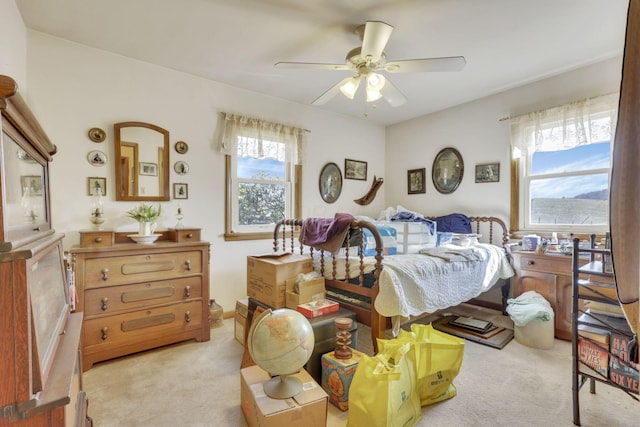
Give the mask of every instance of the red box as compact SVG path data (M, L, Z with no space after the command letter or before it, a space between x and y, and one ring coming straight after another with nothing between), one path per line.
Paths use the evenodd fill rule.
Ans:
M321 316L339 311L339 303L328 299L319 300L303 304L297 305L297 311L301 313L308 318L315 318Z
M608 378L609 350L607 344L596 342L594 342L579 336L578 339L578 349L579 359L584 365L588 366L599 373L605 378Z
M610 348L611 355L609 365L609 376L610 380L623 387L633 393L639 394L639 381L638 364L629 360L629 346L631 337L613 332L611 333Z

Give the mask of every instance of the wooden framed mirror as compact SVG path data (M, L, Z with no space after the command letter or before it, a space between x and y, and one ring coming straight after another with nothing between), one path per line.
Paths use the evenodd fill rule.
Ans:
M169 180L169 131L152 124L141 122L123 122L114 124L115 154L115 176L116 188L115 197L117 201L170 201Z

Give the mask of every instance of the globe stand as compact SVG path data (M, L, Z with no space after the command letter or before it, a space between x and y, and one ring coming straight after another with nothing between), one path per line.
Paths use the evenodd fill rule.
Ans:
M298 394L302 391L302 383L298 378L287 375L281 375L272 378L263 384L263 389L266 395L275 399L284 399L292 397Z

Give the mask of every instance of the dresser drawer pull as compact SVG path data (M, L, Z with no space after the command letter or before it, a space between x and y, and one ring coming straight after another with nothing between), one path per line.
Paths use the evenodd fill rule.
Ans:
M101 330L102 333L101 338L103 341L107 339L108 337L107 335L108 327L104 326Z
M97 237L93 240L97 243L101 243L103 240L103 238L101 237Z
M527 265L534 265L535 263L536 262L532 260L528 260L530 261L527 261Z
M108 302L108 297L103 297L101 300L102 303L101 308L102 311L106 311L108 308L107 304Z
M122 274L126 275L129 274L135 274L156 272L163 271L173 270L175 266L174 262L170 260L166 261L145 262L141 263L130 263L122 265Z
M141 329L174 322L176 316L172 313L162 314L153 316L135 319L130 320L122 322L121 327L122 331L124 332Z
M185 321L188 323L192 322L191 321L191 315L190 311L186 311L185 314Z
M151 289L133 291L123 292L121 296L121 302L128 303L140 301L173 296L175 292L175 287L171 286L166 287Z
M191 262L190 260L186 260L185 262L186 268L187 271L191 271L192 269Z
M103 281L107 281L108 279L108 274L109 270L108 268L104 268L101 272L102 272L102 279Z
M189 239L193 238L193 233L189 233L185 236Z
M191 296L190 286L186 286L185 289L185 297L187 297L187 298Z

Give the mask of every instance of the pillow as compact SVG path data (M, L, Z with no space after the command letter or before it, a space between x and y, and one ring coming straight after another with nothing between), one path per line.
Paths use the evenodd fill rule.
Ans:
M447 232L467 234L472 232L471 220L465 215L455 213L457 214L451 214L435 218L434 220L437 225L437 232Z

